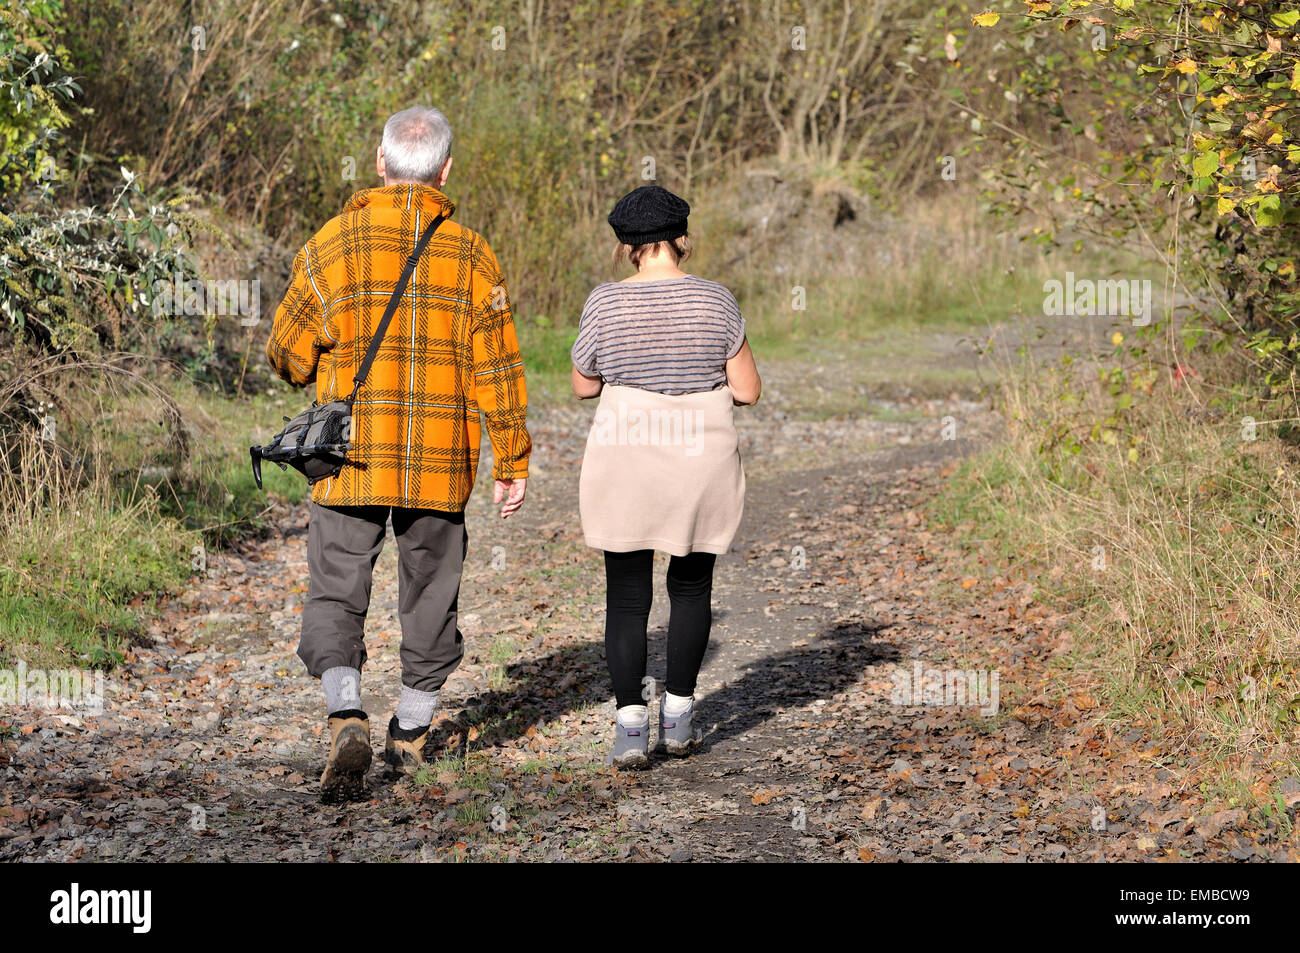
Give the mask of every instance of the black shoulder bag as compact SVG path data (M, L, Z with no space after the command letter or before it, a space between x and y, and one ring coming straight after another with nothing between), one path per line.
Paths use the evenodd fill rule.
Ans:
M280 466L282 470L292 467L303 473L310 485L338 474L349 461L346 454L351 450L352 410L356 395L366 378L420 256L435 232L447 216L438 216L423 232L406 262L395 289L354 379L354 385L350 397L324 404L314 401L310 407L292 419L285 417L286 426L264 446L250 446L251 465L258 488L262 488L261 461L268 460Z

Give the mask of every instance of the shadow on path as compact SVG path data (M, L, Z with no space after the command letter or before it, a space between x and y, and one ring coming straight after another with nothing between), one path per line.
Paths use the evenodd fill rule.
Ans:
M704 753L716 745L748 732L777 713L777 709L797 706L819 698L829 698L853 685L867 668L883 662L894 662L900 658L898 646L869 640L888 625L872 622L835 626L808 645L756 659L744 665L745 674L707 696L699 707L702 723L715 726L703 738L696 753Z
M879 623L856 623L834 627L810 644L746 662L744 674L709 695L700 705L704 722L717 726L703 738L699 751L706 752L714 745L745 733L775 715L778 709L800 705L817 698L829 698L854 684L865 670L878 663L898 661L898 647L869 640L886 626ZM506 670L513 684L509 689L484 693L468 698L460 714L437 723L429 744L435 749L465 744L469 728L479 729L476 746L506 744L524 737L533 726L552 722L582 707L607 702L611 693L601 641L593 640L568 646L541 658L521 658L509 664Z

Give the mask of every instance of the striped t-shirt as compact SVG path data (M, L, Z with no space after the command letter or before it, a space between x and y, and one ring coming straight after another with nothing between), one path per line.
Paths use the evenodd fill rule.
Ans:
M575 367L586 376L602 378L607 384L627 386L672 395L713 390L726 384L725 363L739 351L745 339L745 322L735 298L724 285L692 275L679 278L599 284L590 294L583 309L577 338L570 353Z

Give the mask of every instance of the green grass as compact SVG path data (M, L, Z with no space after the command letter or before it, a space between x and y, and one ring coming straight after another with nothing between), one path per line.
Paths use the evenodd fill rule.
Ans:
M151 493L121 506L104 505L105 494L82 491L40 512L10 512L0 526L0 550L6 569L0 573L0 659L42 667L110 667L120 660L125 647L162 594L180 590L191 576L191 548L199 539L160 514Z
M577 333L576 320L573 326L552 326L547 322L538 322L522 317L517 319L517 332L524 361L530 403L550 402L570 399L569 382L571 363L569 354Z
M58 478L41 454L29 449L32 470L26 490L12 482L4 491L13 502L0 525L0 621L0 661L24 660L30 665L112 667L154 611L160 596L182 592L193 578L196 546L210 551L263 528L267 504L275 499L298 501L307 495L306 483L298 473L267 465L263 470L265 489L258 491L249 466L248 445L269 438L273 424L297 406L298 395L286 392L232 400L183 382L171 382L169 391L184 419L190 442L190 456L180 458L156 397L121 391L100 396L99 427L69 425L67 444L92 453L98 476L93 485L61 486L39 493L31 487Z
M45 594L26 591L7 572L0 576L0 666L8 668L20 659L37 668L85 667L110 669L122 660L127 641L137 628L137 615L109 600L99 599L88 603L74 601L62 594Z
M1027 555L1032 557L1034 550L1027 551L1023 548L1033 540L1034 532L1023 512L1017 507L1004 505L1002 501L1012 494L1023 482L1024 472L1017 464L1015 449L1005 444L998 444L976 456L962 461L942 492L931 501L930 514L940 524L958 528L963 543L972 547L987 548L1003 561Z
M492 643L488 651L487 659L491 664L503 665L511 660L518 651L514 640L507 636L499 636Z
M118 483L125 492L133 492L139 483L156 489L162 512L187 529L202 533L208 547L224 547L241 537L260 532L264 525L262 513L272 501L298 502L310 495L306 480L295 470L282 471L275 464L263 463L263 489L258 489L252 472L248 447L266 441L281 427L283 416L291 416L307 405L310 395L279 388L273 393L235 399L177 383L174 392L196 434L189 459L159 475L144 479L132 474Z
M883 288L868 278L836 280L808 292L804 310L795 310L788 286L769 282L736 292L746 311L747 329L752 345L770 353L800 356L833 353L833 346L854 342L894 349L913 337L940 334L964 334L980 332L1013 316L1023 306L1035 307L1041 300L1041 277L1024 273L991 273L975 279L969 284L931 282L932 275L917 275L915 286L896 281Z
M478 798L473 798L456 808L455 817L457 823L467 826L480 823L486 823L491 819L490 808L485 800Z
M417 787L429 787L433 785L436 779L438 771L432 764L426 763L418 766L410 774L410 779L412 784Z
M576 323L558 327L521 317L517 324L517 331L528 377L562 377L567 380L571 365L569 353L577 333Z

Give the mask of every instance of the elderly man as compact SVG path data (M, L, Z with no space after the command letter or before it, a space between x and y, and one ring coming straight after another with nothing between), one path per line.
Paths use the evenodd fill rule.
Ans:
M531 441L526 426L526 392L522 363L502 274L489 244L473 231L447 219L440 224L419 260L354 405L350 462L337 476L317 482L312 489L308 550L310 581L298 654L324 688L331 745L320 788L326 802L362 797L372 756L367 715L361 708L360 679L366 656L363 637L373 570L391 519L399 553L402 690L385 744L385 760L402 770L419 764L441 687L463 657L462 638L457 628L457 601L467 541L463 512L476 476L482 410L494 455L495 501L506 518L523 505ZM289 288L274 318L266 355L280 377L298 386L314 383L321 403L348 397L359 366L417 240L434 218L452 215L456 205L441 191L452 169L450 124L437 109L416 106L393 115L385 124L375 166L385 185L360 191L296 254Z

